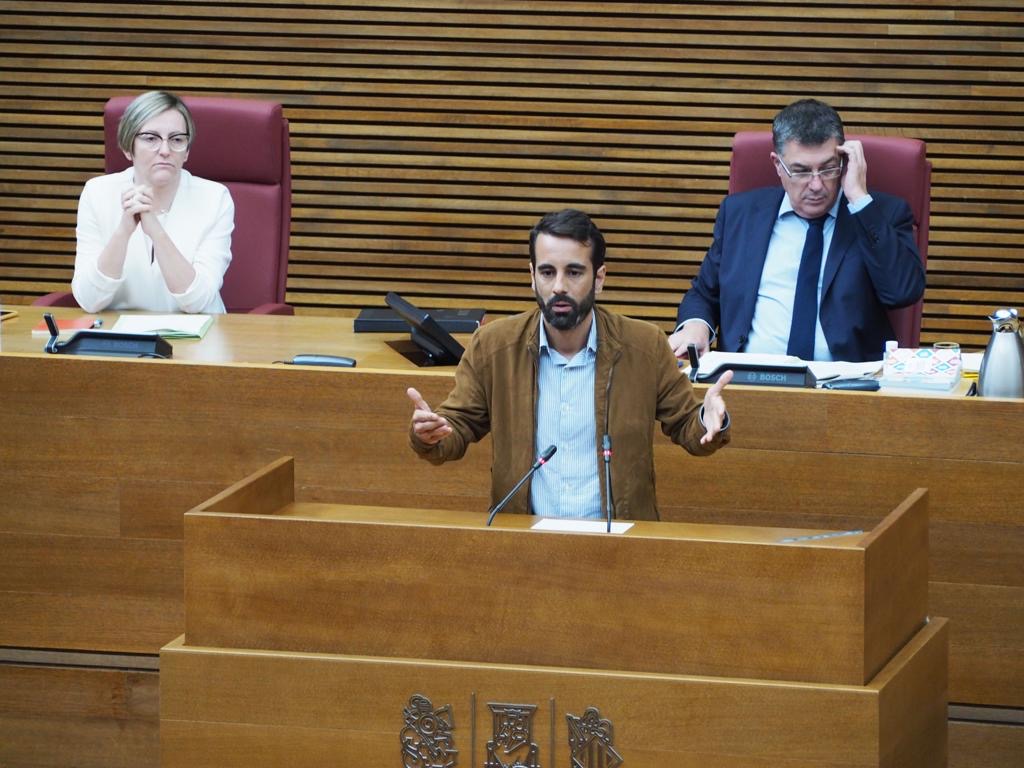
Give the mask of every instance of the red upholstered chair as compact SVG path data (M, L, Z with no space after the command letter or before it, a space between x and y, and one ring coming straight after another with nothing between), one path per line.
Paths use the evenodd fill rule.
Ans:
M197 137L184 167L195 175L220 182L229 188L235 205L235 227L232 237L232 261L225 275L221 294L228 312L245 312L267 314L294 314L294 310L284 303L287 272L291 208L291 179L288 123L279 104L265 101L204 97L182 97L194 116ZM116 144L117 127L124 110L134 97L110 98L104 109L105 171L111 173L122 170L130 164ZM77 306L71 293L63 292L48 295L34 301L36 305Z
M873 189L902 197L909 205L913 214L915 236L922 263L926 266L930 209L930 186L931 164L926 158L924 141L907 138L848 134L847 139L856 139L862 142L868 167L868 187ZM756 132L739 132L734 135L729 184L729 194L760 187L777 185L781 183L770 158L773 148L771 131ZM901 309L889 310L889 318L901 347L915 347L919 346L923 303L923 298L915 304Z

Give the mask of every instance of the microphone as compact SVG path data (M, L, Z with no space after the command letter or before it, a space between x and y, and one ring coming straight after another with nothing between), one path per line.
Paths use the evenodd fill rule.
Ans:
M607 511L607 532L611 532L614 504L612 493L610 467L610 463L612 455L612 449L610 436L607 432L603 435L602 442L602 452L605 470L606 491L607 497L606 501Z
M688 357L690 364L690 370L689 377L692 382L696 382L699 365L699 356L696 344L688 344Z
M48 312L43 315L50 337L43 350L50 353L55 353L59 351L58 341L59 337L59 328L52 314Z
M490 509L486 525L490 526L496 514L507 505L507 504L524 483L542 466L554 455L557 449L556 445L549 445L542 453L533 464L527 472L516 484L503 499Z
M614 512L614 506L611 477L610 464L612 456L612 446L610 436L610 411L611 405L610 396L614 366L609 372L608 380L606 386L606 392L605 429L602 438L602 455L604 463L605 475L606 506L607 526L606 532L610 533L612 520Z

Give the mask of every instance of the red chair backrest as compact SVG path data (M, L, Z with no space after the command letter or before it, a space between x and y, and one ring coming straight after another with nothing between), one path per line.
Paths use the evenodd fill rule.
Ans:
M229 188L235 205L235 227L232 238L232 262L225 276L221 295L229 312L244 312L268 302L284 303L285 299L291 214L291 178L288 122L283 116L280 104L266 101L188 96L182 98L193 115L197 137L184 167L196 176L220 182ZM132 96L110 98L104 109L105 168L108 173L124 170L130 163L117 145L117 129L121 117Z
M926 267L930 209L930 187L931 165L925 154L926 145L923 141L909 138L850 134L846 139L856 139L862 142L868 167L868 187L873 189L902 197L910 206L914 219L915 238L922 262ZM774 150L771 131L737 132L734 137L729 182L729 194L756 188L781 184L769 154ZM923 299L909 307L889 311L889 318L901 347L915 347L919 346Z

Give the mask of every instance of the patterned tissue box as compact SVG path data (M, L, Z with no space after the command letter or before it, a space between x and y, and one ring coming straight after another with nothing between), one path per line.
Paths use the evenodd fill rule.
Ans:
M959 349L941 348L895 348L887 351L885 355L881 384L885 387L901 387L945 391L953 389L961 379L962 367Z

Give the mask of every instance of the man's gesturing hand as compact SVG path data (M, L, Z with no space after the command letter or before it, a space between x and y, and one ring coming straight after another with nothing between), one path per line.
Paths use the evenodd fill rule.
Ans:
M447 420L432 411L419 392L414 388L408 388L407 394L414 406L411 425L414 433L419 440L428 445L433 445L439 442L452 431L452 427L448 424Z
M700 440L701 444L710 443L721 431L727 414L726 405L722 393L725 387L733 379L733 370L728 370L707 390L704 399L703 421L707 433Z

